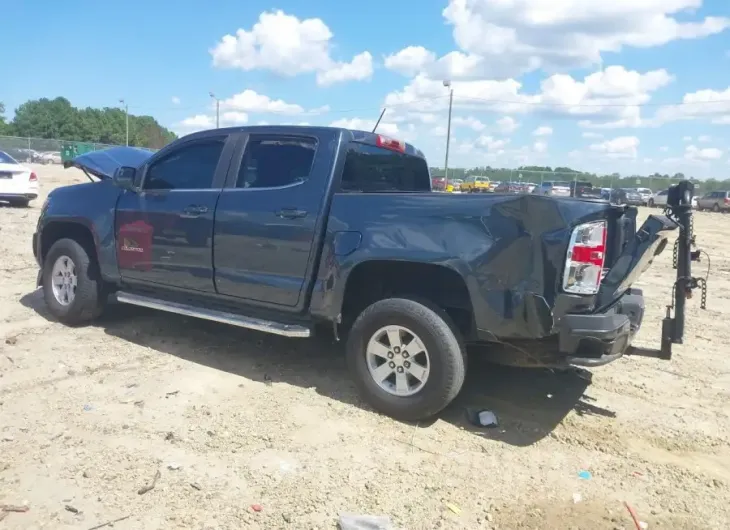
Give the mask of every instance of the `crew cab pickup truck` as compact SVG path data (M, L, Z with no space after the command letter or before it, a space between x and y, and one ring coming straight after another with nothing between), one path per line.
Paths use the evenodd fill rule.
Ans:
M56 188L43 205L33 239L33 250L40 268L38 278L49 311L68 326L88 323L101 314L110 295L122 302L295 338L307 338L319 329L346 337L346 356L354 381L373 408L399 419L414 420L435 415L453 400L462 387L467 367L466 343L508 346L512 356L540 357L541 366L600 366L626 354L643 320L644 296L633 284L666 244L667 236L680 224L668 216L650 215L637 233L637 210L600 201L508 194L453 195L432 192L428 166L422 153L409 144L373 133L323 127L267 126L214 129L180 138L156 153L124 146L86 153L64 163L82 169L92 182ZM688 238L679 252L681 275L689 277ZM666 325L661 342L682 340L679 328ZM677 305L691 286L677 288Z

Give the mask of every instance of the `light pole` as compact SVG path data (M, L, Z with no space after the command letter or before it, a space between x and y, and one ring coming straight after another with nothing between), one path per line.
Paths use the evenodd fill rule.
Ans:
M451 116L452 117L453 90L450 80L444 80L442 84L450 90L449 101L449 110L448 114L447 135L446 144L445 159L445 183L448 184L448 162L450 142Z
M215 95L213 92L209 92L210 97L215 100L216 104L216 128L219 128L219 111L220 101Z
M126 137L126 144L128 147L129 143L129 121L128 106L125 101L126 100L120 98L119 103L123 105L125 110L125 115Z

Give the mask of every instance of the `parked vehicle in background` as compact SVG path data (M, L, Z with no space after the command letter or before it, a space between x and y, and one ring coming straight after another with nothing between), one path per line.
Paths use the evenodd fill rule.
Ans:
M703 197L698 198L696 207L700 210L710 210L716 212L727 212L730 208L730 191L714 191L705 194Z
M668 190L662 190L653 194L648 200L647 205L650 207L665 207L667 204Z
M570 183L565 181L546 181L534 189L532 193L546 196L567 197L571 196L571 192Z
M617 208L605 203L527 195L466 196L432 193L428 165L422 153L409 144L373 133L328 127L228 127L195 133L172 142L156 153L126 146L86 153L66 162L101 180L57 188L48 195L33 235L33 252L39 266L38 280L50 314L66 325L84 324L101 315L112 292L117 301L295 338L305 338L324 328L346 335L346 360L358 389L373 408L399 419L415 421L438 413L458 395L467 372L465 343L488 343L491 352L506 344L509 359L551 367L600 366L622 357L641 326L645 303L642 291L631 287L661 251L677 223L667 217L651 216L638 228L635 209Z
M461 191L461 186L464 180L460 179L453 179L448 182L446 189L447 192L456 193L460 193Z
M29 168L21 164L6 152L0 151L0 201L8 202L12 206L27 207L30 201L38 197L39 190L39 183L37 175Z
M642 196L637 190L633 189L624 189L624 200L623 204L631 206L641 206L645 204Z
M495 188L494 193L523 193L524 187L522 184L514 182L502 182Z
M60 152L43 152L38 154L38 162L45 164L62 164L62 159Z
M570 181L570 195L573 197L584 198L601 199L601 193L599 188L595 188L590 182L586 181Z
M653 196L653 193L651 189L647 188L636 188L635 191L641 196L643 203L644 206L648 205L649 201Z
M468 176L464 181L461 186L462 192L471 193L483 193L493 191L489 177L479 176Z
M537 186L537 184L533 183L529 182L531 183L525 183L525 192L528 193L533 193L534 190Z
M445 191L447 184L446 178L443 176L436 177L431 177L431 186L433 191Z

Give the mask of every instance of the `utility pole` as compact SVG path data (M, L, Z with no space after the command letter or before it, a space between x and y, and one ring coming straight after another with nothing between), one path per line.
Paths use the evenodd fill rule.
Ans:
M129 121L128 106L125 101L125 100L120 98L119 103L123 105L125 110L125 114L126 136L126 145L129 146Z
M450 142L450 134L452 113L453 95L453 89L450 80L444 80L442 84L450 90L449 101L448 123L447 128L446 150L445 153L445 183L448 184L448 162Z
M216 128L219 128L219 113L220 101L215 95L213 92L209 92L210 97L215 100L216 104Z

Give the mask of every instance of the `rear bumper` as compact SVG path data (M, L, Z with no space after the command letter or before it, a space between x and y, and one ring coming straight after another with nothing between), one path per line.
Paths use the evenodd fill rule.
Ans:
M38 197L38 192L28 192L26 193L0 193L0 201L9 201L21 199L22 200L32 200Z
M643 293L640 289L631 289L605 312L596 314L567 314L561 319L559 333L559 349L561 356L565 356L567 363L578 366L592 367L605 365L623 356L629 348L634 337L641 327L645 308Z

